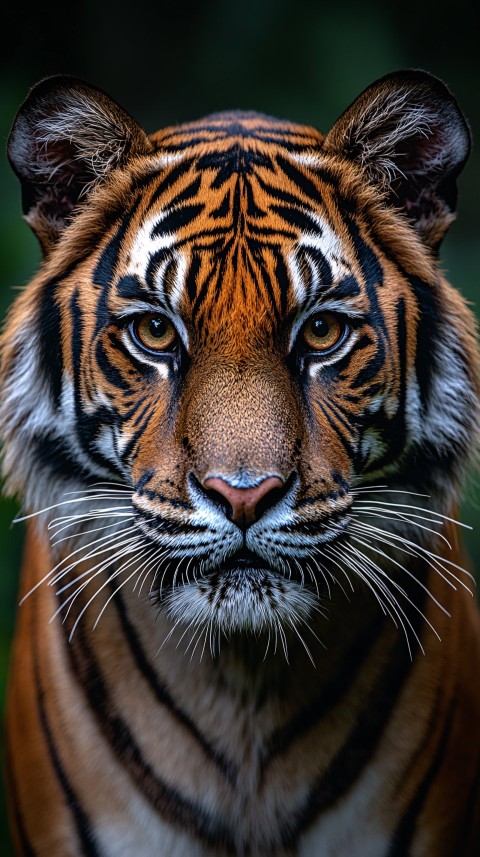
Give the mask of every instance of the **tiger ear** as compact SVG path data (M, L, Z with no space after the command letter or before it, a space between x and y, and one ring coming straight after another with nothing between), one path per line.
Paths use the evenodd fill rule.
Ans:
M468 125L455 99L447 88L438 78L420 70L406 70L387 75L368 87L341 116L327 136L324 145L326 151L342 155L361 164L370 180L384 189L388 203L404 211L425 243L434 250L438 247L455 214L457 192L456 179L469 155L471 142Z
M153 149L146 134L122 108L100 90L73 78L62 76L54 76L44 80L32 89L17 115L8 142L8 154L10 162L22 185L22 202L25 218L36 234L46 254L72 218L74 211L95 185L105 179L112 169L125 163L132 155L146 153Z

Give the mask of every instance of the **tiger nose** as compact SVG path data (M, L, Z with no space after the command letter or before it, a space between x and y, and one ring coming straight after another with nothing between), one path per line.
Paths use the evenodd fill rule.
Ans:
M255 487L247 488L235 488L219 476L205 479L204 487L211 498L216 500L224 506L230 519L240 527L246 528L257 521L265 511L276 503L283 493L284 481L278 477L272 476L265 479Z

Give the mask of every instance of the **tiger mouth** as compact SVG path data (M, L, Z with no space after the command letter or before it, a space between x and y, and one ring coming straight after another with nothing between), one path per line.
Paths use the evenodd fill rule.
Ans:
M218 567L218 571L223 573L231 571L233 572L244 571L267 571L271 573L278 573L278 571L257 554L247 548L243 548L232 555Z

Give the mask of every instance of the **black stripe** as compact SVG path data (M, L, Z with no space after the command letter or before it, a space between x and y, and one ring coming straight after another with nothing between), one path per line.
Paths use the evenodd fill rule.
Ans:
M391 247L382 242L378 244L378 234L376 240L381 254L397 268L400 274L411 287L415 296L420 312L417 333L416 368L421 400L424 407L428 404L432 386L432 374L435 370L435 364L432 356L436 353L436 344L440 336L441 320L439 302L436 285L423 280L418 276L407 271L404 265L392 251ZM370 233L376 235L376 228L374 222L369 222L368 227ZM366 216L364 211L361 216Z
M205 207L203 203L195 204L183 205L168 212L152 230L151 235L152 239L160 235L164 235L170 233L176 233L182 228L186 227L193 221L198 218L200 214L204 211Z
M424 407L428 406L432 389L433 389L432 378L433 373L438 371L435 361L435 355L437 351L437 344L440 338L440 314L438 306L438 300L435 290L430 284L426 283L419 278L406 275L413 289L416 298L420 313L417 332L417 345L415 363L421 401Z
M49 381L55 407L59 407L61 394L64 363L63 357L61 315L59 306L56 299L57 288L75 269L83 259L81 259L70 265L62 275L47 282L43 288L40 298L36 327L38 332L38 346L41 366Z
M359 340L355 343L355 347L354 351L349 351L342 357L335 362L335 372L337 377L344 378L343 374L349 367L354 355L358 355L363 350L376 344L377 343L366 333L360 336ZM373 384L368 389L359 394L355 395L344 394L344 401L352 401L356 403L363 401L368 393L372 394ZM379 383L377 392L382 388Z
M366 704L358 716L356 723L347 739L335 756L325 772L313 783L303 807L291 814L282 825L282 844L293 849L298 839L315 820L342 798L360 776L371 759L392 713L407 677L412 667L403 638L399 633L387 662L376 680Z
M81 683L92 710L107 741L118 761L129 774L139 791L166 822L194 835L209 846L222 846L228 853L235 854L235 838L220 817L211 815L197 803L185 797L178 789L169 785L157 775L143 755L128 724L116 708L103 675L84 634L83 625L80 621L70 644L69 639L73 623L71 617L64 615L65 644L71 661L73 671Z
M271 200L274 200L299 207L302 203L301 199L298 196L272 184L263 180L260 175L256 175L255 179Z
M103 342L102 339L98 339L96 343L95 350L96 361L100 370L108 383L120 390L129 390L131 387L130 383L126 380L119 369L110 361Z
M137 412L132 422L132 427L136 427L143 424L144 419L148 413L153 414L155 407L155 403L153 403L144 395L136 404L131 413L132 417L136 410Z
M306 247L301 256L310 261L312 266L316 272L322 289L333 284L333 278L331 266L325 256L318 248L310 247ZM335 298L341 297L341 283L335 287ZM349 279L355 282L353 276ZM311 292L310 297L314 296ZM348 278L345 278L344 283ZM352 293L349 290L348 294ZM357 289L358 292L358 284Z
M417 821L428 795L429 790L437 775L443 761L449 735L451 730L456 703L455 694L454 696L445 723L442 733L437 745L437 751L427 772L417 789L394 833L387 857L404 857L409 854L415 833ZM464 852L458 851L454 852L460 857ZM433 716L437 714L436 709Z
M112 284L121 248L128 229L140 203L141 196L132 208L121 220L114 234L101 254L96 265L92 280L93 284L101 289L96 311L96 318L95 337L102 328L111 322L111 316L108 306L109 291Z
M167 140L183 137L188 134L215 134L222 135L222 138L229 136L256 137L261 134L278 135L280 140L303 139L310 142L315 138L315 134L310 131L305 131L299 126L294 126L288 121L275 118L261 112L253 111L234 110L212 114L204 120L186 123L166 134L162 134L162 144ZM253 128L249 128L241 122L255 121ZM255 123L264 118L266 125L260 125ZM206 119L211 120L208 125ZM216 123L212 120L218 119ZM210 135L208 139L212 139Z
M292 206L276 204L271 205L271 210L282 218L288 225L293 226L300 230L304 233L313 234L321 237L323 233L321 228L311 212L307 210ZM262 227L259 227L259 232L263 232ZM277 229L273 231L277 234Z
M338 704L342 697L346 696L362 665L367 658L381 631L384 626L384 617L379 612L373 621L360 637L356 639L354 646L349 650L342 662L341 668L336 671L329 685L323 686L321 692L310 702L308 706L297 713L290 721L273 732L267 741L260 766L261 775L263 779L267 768L276 757L287 752L294 743L302 739L306 732Z
M360 295L360 289L357 279L352 275L347 275L338 282L334 284L334 296L341 299L354 297Z
M67 445L66 441L51 432L47 432L33 437L33 442L35 446L35 450L36 462L48 468L48 478L61 476L67 481L71 480L73 472L78 479L88 483L96 472L96 468L87 469L84 465L76 459L73 452Z
M7 789L10 799L10 805L12 806L16 830L22 851L22 857L37 857L37 853L33 847L28 836L20 806L20 801L13 771L13 765L11 757L11 753L9 745L7 743L5 755L5 780Z
M247 217L254 219L262 219L268 215L258 204L254 190L250 181L245 181L245 189L247 201Z
M143 649L139 638L133 625L129 619L121 593L117 591L114 599L119 615L123 631L128 642L135 663L151 688L158 701L167 708L174 718L178 720L196 740L210 760L222 773L231 784L235 785L238 774L236 765L222 753L214 748L187 714L176 704L164 683L160 681L159 677L148 660Z
M316 404L322 412L329 424L334 430L343 447L351 460L353 459L355 454L355 450L353 445L347 436L347 434L351 436L352 434L352 426L348 425L345 431L340 431L339 426L335 421L334 417L335 415L341 426L341 421L337 415L329 408L329 403L317 400ZM345 429L345 425L341 427Z
M71 811L82 849L82 853L88 857L100 857L101 854L89 820L67 775L60 758L49 723L45 705L44 692L41 682L38 661L38 649L35 645L33 653L34 663L34 675L37 692L37 702L40 721L47 745L49 757L68 806Z
M218 207L211 211L210 216L214 219L222 219L226 218L229 214L231 205L230 202L230 190L228 190L223 197L222 201Z
M157 535L167 534L180 535L180 534L187 535L194 533L205 533L209 529L207 525L183 523L164 519L160 515L137 508L136 511L139 517L147 523L153 524L153 528ZM179 506L179 501L171 500L165 497L165 502L172 506ZM158 496L154 492L151 499L159 500ZM143 493L148 497L150 492L144 489Z
M149 210L154 205L162 194L176 183L181 177L187 173L194 162L192 158L182 160L179 164L173 166L167 173L162 173L162 177L153 194L148 205Z
M133 371L134 380L136 381L141 377L142 379L146 369L146 365L135 357L135 355L127 349L121 339L119 339L117 331L110 331L108 334L108 339L112 347L116 350L130 363L134 366L136 371ZM131 390L130 395L136 394L138 388L136 383ZM128 370L131 375L133 370Z
M189 268L186 277L186 288L190 303L194 303L198 288L198 278L201 266L201 255L193 251Z
M271 160L269 156L257 150L242 147L239 143L235 143L227 150L209 152L199 157L197 167L199 171L216 170L216 175L211 184L211 189L217 189L221 187L234 175L242 175L254 173L254 167L271 168Z
M226 256L224 256L220 263L220 270L218 273L213 267L205 278L201 286L198 290L192 306L192 313L194 316L200 312L203 303L207 295L210 286L215 280L220 281L224 269L226 265Z
M290 286L290 282L289 271L281 254L279 254L276 259L275 266L275 279L279 289L280 299L279 312L282 318L284 317L286 311Z
M378 413L375 417L375 426L382 434L386 442L386 452L379 458L375 458L365 470L366 474L370 470L375 471L392 463L405 452L406 440L405 407L406 400L407 366L407 335L405 303L403 298L397 303L397 344L399 364L398 375L400 382L399 387L397 413L391 418Z
M377 350L374 354L358 373L355 378L351 381L350 385L351 389L356 390L372 382L375 377L383 367L385 362L385 348L380 338L376 341ZM358 354L358 348L356 348L353 354Z
M125 275L118 280L115 286L116 291L119 296L128 300L144 300L149 297L147 290L142 285L140 281L136 275Z
M294 165L287 159L281 156L277 156L276 161L280 168L295 185L299 188L302 193L318 205L323 205L323 198L320 190L316 184L305 174L305 172Z
M182 190L175 196L171 199L169 203L169 207L175 206L185 202L198 194L201 186L202 176L200 175L191 182Z
M153 292L154 296L158 301L158 287L155 281L156 276L159 268L162 263L167 262L172 258L172 249L168 247L166 248L162 248L149 256L148 264L145 273L145 281L147 284L149 289Z
M175 154L179 151L195 147L200 144L209 143L213 143L224 140L230 133L216 129L219 132L214 136L210 134L199 133L186 139L182 139L185 135L179 134L180 139L176 139L172 136L170 145L165 145L162 139L162 152L167 154L171 152ZM259 141L263 143L270 143L277 147L293 152L306 152L306 147L305 142L293 143L290 139L282 138L278 136L273 136L271 131L269 135L254 133L241 135L254 137Z
M116 477L121 479L123 475L111 460L104 457L96 447L95 442L99 431L103 425L110 425L112 421L112 414L104 407L99 407L93 416L88 414L84 411L84 399L81 384L81 372L85 365L83 358L83 320L79 300L78 289L72 294L70 305L72 324L71 340L72 360L75 368L74 377L74 394L76 421L76 433L80 444L83 450L92 462Z
M387 336L387 331L384 316L381 310L378 299L377 289L382 287L384 283L382 266L377 256L361 235L358 223L349 215L345 212L343 218L348 230L350 238L354 247L356 257L361 268L365 283L366 290L371 310L371 318L376 328L381 330Z

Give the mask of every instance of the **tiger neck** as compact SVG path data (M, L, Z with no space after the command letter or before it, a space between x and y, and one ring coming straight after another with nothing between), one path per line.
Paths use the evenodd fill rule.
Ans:
M56 635L68 673L50 679L52 699L63 708L61 717L74 721L75 708L60 701L67 681L73 682L94 713L114 752L121 756L127 722L142 725L130 727L130 741L144 741L143 730L148 722L148 752L159 771L183 754L194 775L201 776L206 756L211 762L213 780L227 778L237 794L249 795L271 781L269 776L281 759L287 775L292 764L292 778L299 767L329 772L344 745L350 754L343 777L346 790L372 754L413 669L419 677L413 685L413 693L429 691L429 703L423 706L424 721L435 704L435 674L445 684L450 683L448 665L455 628L448 628L449 618L426 600L425 613L445 641L441 644L419 616L417 629L428 656L424 658L418 645L412 649L412 659L401 631L383 614L371 594L359 587L348 602L343 593L333 593L327 605L329 618L313 617L311 632L303 628L311 659L294 633L287 635L287 656L279 640L266 651L267 639L251 637L224 640L213 658L208 641L192 639L146 601L124 588L113 597L94 631L92 614L83 616L69 642L75 619L75 612L47 624L59 604L52 589L43 584L24 605L35 612L37 626L48 631L37 638L38 657L48 660L56 646L48 642L48 635ZM45 575L52 561L45 539L29 545L24 569L26 589ZM425 723L417 716L414 724L409 721L405 741L425 730ZM452 610L453 595L465 603L465 595L443 586L445 608ZM437 591L442 581L435 579L426 583ZM81 597L83 605L91 595L87 588ZM54 671L59 661L53 656Z
M134 664L143 675L151 690L163 686L180 698L185 709L195 711L205 694L222 700L223 712L230 708L233 718L241 711L250 713L258 728L263 716L269 730L301 712L302 717L316 717L324 706L330 708L336 696L344 695L348 686L356 696L371 694L375 680L379 677L378 700L385 696L386 680L394 686L422 654L421 646L428 650L437 640L421 613L434 625L439 621L438 611L429 619L431 605L422 590L416 589L418 612L410 611L411 628L403 629L384 614L370 591L360 585L347 597L346 591L334 590L321 601L322 612L312 616L310 624L276 633L257 635L241 635L218 639L212 629L187 628L172 622L161 608L152 606L147 598L126 589L105 588L105 595L93 612L85 614L76 626L76 617L94 592L103 586L96 579L94 587L87 587L80 597L78 605L67 614L63 611L64 631L73 649L85 653L103 651L112 653L117 672L123 666L126 676ZM427 581L428 569L417 565L413 573L430 588L438 581ZM108 605L96 627L91 627L107 599Z

